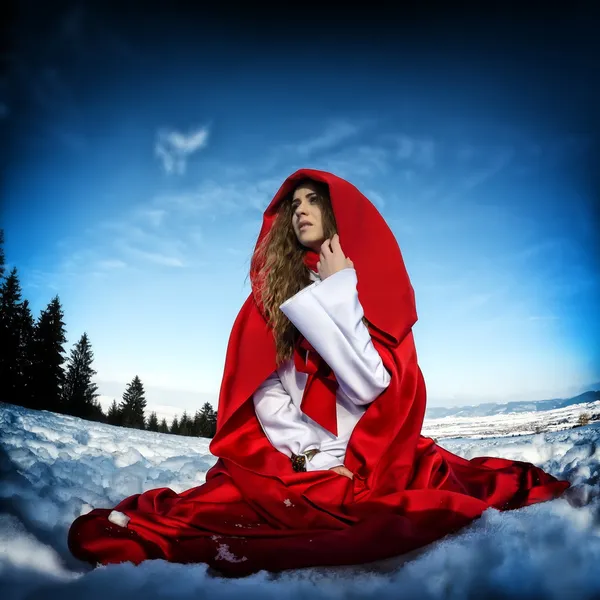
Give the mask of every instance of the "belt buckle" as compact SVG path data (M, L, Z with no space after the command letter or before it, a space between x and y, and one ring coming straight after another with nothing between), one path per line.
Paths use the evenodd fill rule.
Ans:
M303 454L298 455L292 454L292 458L291 456L293 470L296 472L306 472L306 456Z
M318 449L312 449L296 455L293 452L291 457L293 469L297 472L306 472L306 461L312 458L316 454L321 451Z

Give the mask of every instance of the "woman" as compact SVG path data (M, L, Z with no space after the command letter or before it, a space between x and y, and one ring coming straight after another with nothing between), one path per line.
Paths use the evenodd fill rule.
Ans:
M113 511L99 508L75 520L68 535L73 554L94 564L162 558L174 562L204 562L227 575L244 575L263 569L274 571L305 566L355 564L373 561L415 550L467 524L488 508L511 509L557 497L569 486L529 463L493 458L460 459L420 434L425 408L425 385L417 360L411 328L417 320L413 291L396 240L378 211L353 185L329 173L303 169L288 177L266 210L250 268L252 291L235 320L229 343L219 400L217 433L209 449L219 460L207 474L205 484L178 494L164 487L125 499Z

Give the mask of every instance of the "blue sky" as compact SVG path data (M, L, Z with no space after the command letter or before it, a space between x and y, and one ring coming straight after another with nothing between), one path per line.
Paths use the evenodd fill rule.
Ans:
M597 151L597 140L582 118L590 90L580 59L545 72L521 44L511 44L512 54L478 36L470 43L431 45L432 36L414 34L397 46L385 35L380 44L324 43L278 46L279 37L267 43L258 33L230 31L203 36L174 15L160 15L136 29L99 10L75 5L56 17L55 27L39 47L34 44L36 27L25 24L16 63L23 103L6 98L1 114L16 136L3 195L7 262L18 267L24 292L37 314L57 292L64 306L69 346L87 330L94 350L99 389L106 399L119 396L136 373L146 385L149 403L164 413L216 400L231 325L249 290L246 274L264 209L284 179L299 167L325 169L350 180L374 202L396 234L416 291L419 317L414 334L432 405L443 405L544 398L571 394L600 381L600 332L596 197L585 167Z

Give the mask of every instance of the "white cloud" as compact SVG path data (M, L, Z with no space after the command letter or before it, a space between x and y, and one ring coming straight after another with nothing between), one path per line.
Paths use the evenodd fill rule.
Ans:
M126 242L120 244L122 251L134 257L159 265L173 267L183 267L184 263L180 257L162 253L146 251L132 246Z
M558 320L558 317L554 315L534 315L529 317L530 322L531 321L553 321Z
M207 127L204 127L186 134L173 130L162 129L158 131L155 146L155 154L162 162L164 170L169 174L181 174L185 173L188 158L194 153L201 149L206 147L208 142L209 132Z
M546 238L534 244L532 244L516 252L510 257L514 260L526 260L539 257L539 256L554 252L559 253L564 256L571 253L573 260L578 258L574 253L572 245L567 239L555 238Z
M151 225L156 228L161 226L167 213L165 209L154 209L150 208L148 209L141 209L138 214L141 220L147 222Z
M218 215L229 214L250 209L262 212L266 207L283 181L278 179L270 178L253 182L241 181L222 183L214 181L205 181L195 189L157 196L153 201L153 205L175 216L186 217L193 217L202 214L214 218Z
M491 149L482 149L478 154L485 162L484 166L473 170L465 176L460 178L455 189L439 199L439 205L449 205L453 203L458 199L462 199L463 195L481 186L500 173L510 164L514 157L515 153L515 148L508 146Z
M474 171L467 176L464 181L465 190L470 190L482 184L505 168L510 162L514 155L514 149L509 147L501 149L491 157L489 164L480 170Z
M403 134L396 137L396 157L402 161L409 161L418 167L431 168L435 166L436 144L434 140L430 138L419 138L413 137Z
M308 156L316 151L329 149L348 139L357 135L362 127L345 121L338 121L332 123L326 127L322 133L295 146L295 150L302 156Z
M358 147L346 147L322 160L322 168L331 172L351 182L360 187L357 178L370 178L386 174L389 170L389 152L384 148L377 146L362 145Z
M147 222L151 217L140 223L140 216L145 210L139 207L126 214L118 221L110 221L99 224L92 238L84 242L92 249L96 256L96 267L108 271L115 271L126 266L136 269L137 261L148 262L163 266L174 267L188 266L186 260L188 245L179 232L171 231L163 227L159 229L149 227ZM111 258L104 258L108 253L116 255ZM153 209L148 209L147 213L153 216Z
M206 234L211 225L232 214L245 213L252 228L251 232L244 230L239 232L243 239L251 240L260 228L260 221L253 217L258 213L262 213L282 182L278 179L263 178L253 182L244 180L227 182L205 181L194 190L160 195L119 215L113 220L99 223L87 229L83 238L61 240L55 269L48 271L30 269L24 281L31 289L63 290L82 277L91 276L105 278L116 277L127 268L134 271L147 270L149 264L174 269L193 269L207 264L202 258L206 249Z
M385 207L385 201L383 197L378 193L373 190L365 190L365 195L381 212Z
M472 144L468 143L460 143L456 151L456 158L461 162L468 162L474 159L477 155L477 151L476 147Z
M121 260L115 259L109 259L105 260L101 260L96 263L97 268L109 270L125 268L127 266L125 262Z

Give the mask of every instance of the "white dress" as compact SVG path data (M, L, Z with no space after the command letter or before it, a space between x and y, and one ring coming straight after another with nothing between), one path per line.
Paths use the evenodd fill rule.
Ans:
M343 465L347 446L353 430L369 404L385 390L390 381L390 376L373 344L368 330L362 321L364 313L358 298L356 270L352 268L346 268L322 280L311 271L312 283L284 302L280 308L334 372L338 385L336 400L338 436L334 435L307 416L300 409L302 397L308 374L296 371L293 359L287 360L262 383L253 395L256 415L267 437L275 448L289 457L313 449L321 450L305 463L307 471L324 470Z

